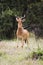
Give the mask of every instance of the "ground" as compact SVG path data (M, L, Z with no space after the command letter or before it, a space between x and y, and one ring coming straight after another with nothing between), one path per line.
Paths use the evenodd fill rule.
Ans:
M29 46L28 48L26 44L25 43L23 48L22 49L20 41L19 43L19 47L17 49L17 41L15 40L8 40L0 41L0 65L43 65L43 60L38 60L40 59L36 60L31 60L33 59L29 58L30 51L31 53L32 51L37 49L38 47L39 46L42 50L43 48L43 39L40 38L36 40L34 36L35 35L31 36L30 35L29 42Z

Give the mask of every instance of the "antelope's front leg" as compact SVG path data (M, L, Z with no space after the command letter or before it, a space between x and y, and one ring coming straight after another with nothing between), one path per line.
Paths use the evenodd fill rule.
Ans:
M17 48L19 45L19 38L17 36Z
M24 45L24 41L22 37L22 49Z

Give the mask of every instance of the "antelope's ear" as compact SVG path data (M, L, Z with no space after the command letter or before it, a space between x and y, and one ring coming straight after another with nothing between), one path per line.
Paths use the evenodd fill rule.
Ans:
M21 18L23 23L26 19L26 17L25 15L22 17Z
M26 20L24 19L21 21L24 22Z
M17 17L16 19L17 23L19 20Z

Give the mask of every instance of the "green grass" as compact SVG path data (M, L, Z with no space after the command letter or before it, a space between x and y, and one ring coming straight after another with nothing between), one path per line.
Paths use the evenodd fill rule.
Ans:
M0 42L0 65L43 65L43 60L39 59L35 60L29 57L31 57L32 56L31 51L33 54L33 51L36 51L37 54L43 53L41 50L43 50L43 39L39 39L41 38L37 39L37 40L36 42L35 35L31 34L29 40L29 47L25 47L24 45L24 48L18 47L20 48L15 47L16 43L16 39L12 40L5 40ZM39 45L39 46L38 47L38 45Z

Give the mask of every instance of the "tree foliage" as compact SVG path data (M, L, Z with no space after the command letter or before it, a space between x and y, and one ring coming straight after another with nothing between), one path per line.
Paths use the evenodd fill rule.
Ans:
M38 35L39 33L39 37L42 33L43 36L43 0L0 0L0 39L3 38L13 38L15 34L17 27L17 23L15 19L15 15L22 16L25 14L26 16L26 21L24 23L24 28L26 28L30 31L33 31L34 29L35 34L37 34ZM38 34L36 33L38 32Z

